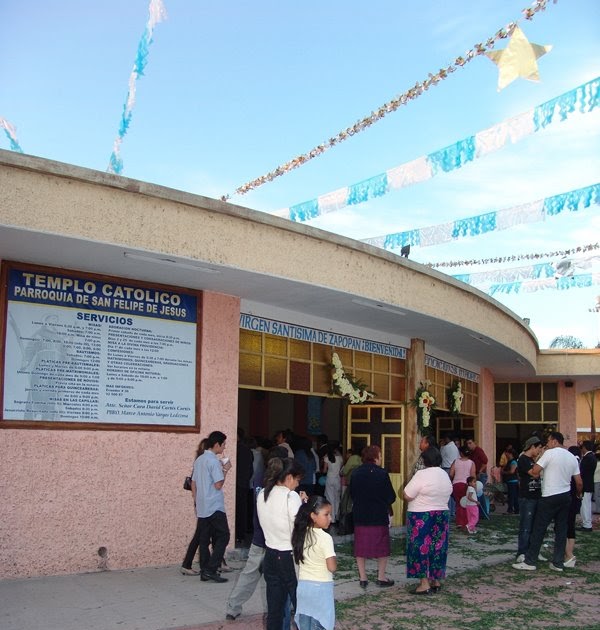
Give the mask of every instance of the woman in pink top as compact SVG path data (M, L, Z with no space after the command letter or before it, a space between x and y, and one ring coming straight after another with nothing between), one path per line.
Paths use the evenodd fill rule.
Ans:
M449 518L448 501L453 488L446 472L441 468L442 458L438 449L431 447L422 452L421 457L425 468L417 471L404 489L404 499L408 501L407 510L407 578L420 578L420 582L411 592L417 596L439 591L441 587L440 580L445 577L449 529Z
M466 495L467 485L467 478L476 475L475 466L474 462L469 459L469 450L465 445L459 448L459 458L452 463L449 474L452 481L453 487L452 495L456 503L456 514L455 521L457 526L464 527L467 525L467 513L465 508L461 506L460 499Z

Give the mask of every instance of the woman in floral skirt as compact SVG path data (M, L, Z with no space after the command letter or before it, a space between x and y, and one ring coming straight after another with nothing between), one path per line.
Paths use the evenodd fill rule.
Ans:
M439 592L441 585L440 580L445 577L449 531L449 516L448 503L452 490L452 484L447 474L441 467L442 458L438 448L428 448L421 455L425 468L416 472L404 490L404 499L408 502L407 509L407 578L419 578L420 582L410 593L417 595L425 595Z

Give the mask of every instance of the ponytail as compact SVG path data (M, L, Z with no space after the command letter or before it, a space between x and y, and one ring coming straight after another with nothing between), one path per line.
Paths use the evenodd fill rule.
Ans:
M267 501L270 493L275 485L284 483L287 476L291 475L299 478L303 477L305 472L302 466L298 464L291 458L284 458L274 457L269 460L264 479L264 500Z

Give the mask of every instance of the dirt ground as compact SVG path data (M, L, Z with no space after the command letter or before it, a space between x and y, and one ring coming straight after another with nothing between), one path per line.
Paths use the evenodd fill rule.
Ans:
M594 533L578 533L576 546L577 566L559 573L550 570L547 562L540 562L536 572L520 572L512 569L519 518L498 513L480 523L478 535L470 536L453 530L451 534L447 577L440 592L434 595L418 596L410 594L409 590L416 582L405 578L404 539L399 536L394 538L388 574L397 580L397 585L381 591L371 584L365 594L359 589L350 542L336 544L339 570L336 574L336 630L394 630L426 628L430 630L503 630L515 625L532 629L575 628L579 630L600 630L600 515L594 515ZM192 630L258 630L264 628L264 615L242 616L236 620L197 626ZM549 557L552 550L552 532L549 532L542 553ZM368 565L369 580L375 580L375 563Z

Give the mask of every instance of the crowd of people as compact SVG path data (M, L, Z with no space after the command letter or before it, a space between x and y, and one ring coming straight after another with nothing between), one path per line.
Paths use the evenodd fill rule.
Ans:
M272 440L247 439L239 429L236 459L236 541L252 536L247 560L227 601L226 618L232 620L240 616L244 603L252 596L262 576L266 582L268 630L290 629L292 613L299 630L332 629L336 623L332 579L337 565L331 532L354 534L354 551L360 588L367 589L366 559L377 559L376 587L385 588L395 583L385 575L390 549L390 528L393 505L397 498L388 473L382 466L381 447L373 445L343 454L341 446L321 434L314 445L308 437L298 437L288 430L277 431ZM554 521L555 544L550 567L556 571L575 566L575 515L581 513L582 532L592 531L592 503L599 512L597 466L592 442L584 441L580 447L564 448L562 434L551 431L544 441L536 435L526 440L519 455L509 444L500 456L499 465L508 498L507 513L520 515L515 569L535 571L547 526ZM445 575L451 520L468 534L476 534L480 514L488 515L490 506L484 489L488 481L488 457L472 438L463 441L447 434L438 445L432 436L421 437L420 453L400 494L406 503L406 575L419 581L410 592L421 596L440 592ZM224 505L223 487L232 462L225 455L226 435L216 430L200 443L193 466L191 488L198 521L180 570L184 575L199 575L202 581L227 582L224 555L230 536ZM191 565L199 550L199 572Z

